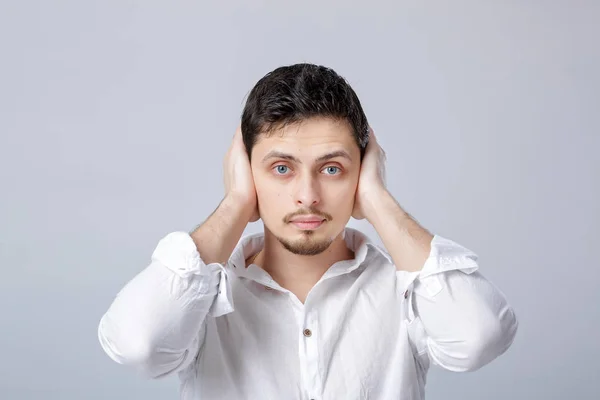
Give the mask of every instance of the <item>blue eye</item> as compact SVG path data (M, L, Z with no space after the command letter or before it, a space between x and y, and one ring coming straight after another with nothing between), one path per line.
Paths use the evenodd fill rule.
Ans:
M334 166L330 166L325 168L325 171L327 171L327 174L332 175L339 171L339 168Z
M280 174L285 174L287 172L288 168L287 166L283 165L278 165L276 168L277 172Z

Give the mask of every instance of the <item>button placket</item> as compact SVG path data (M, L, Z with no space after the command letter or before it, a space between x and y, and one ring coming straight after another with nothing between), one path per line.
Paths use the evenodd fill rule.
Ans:
M314 315L314 311L306 311L305 318L305 323L301 338L303 342L303 346L306 352L306 362L305 367L306 379L305 383L307 391L311 398L314 398L321 391L321 381L319 373L319 356L317 336L318 336L318 322Z

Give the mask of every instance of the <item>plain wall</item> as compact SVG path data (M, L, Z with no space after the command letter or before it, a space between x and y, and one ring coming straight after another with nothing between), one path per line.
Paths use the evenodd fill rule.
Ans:
M148 382L110 360L97 343L97 323L121 287L147 264L158 240L171 231L192 229L212 212L223 195L221 167L248 91L262 75L281 65L307 61L333 67L353 85L387 155L388 187L401 204L428 229L461 243L479 254L481 271L506 294L521 321L517 339L507 353L478 372L460 374L431 369L427 386L428 400L581 399L599 398L600 312L598 245L599 204L600 12L599 2L459 1L448 2L248 1L37 1L0 3L0 347L0 399L178 399L178 378ZM350 223L378 240L376 233L366 222ZM247 233L262 230L260 223L249 225Z

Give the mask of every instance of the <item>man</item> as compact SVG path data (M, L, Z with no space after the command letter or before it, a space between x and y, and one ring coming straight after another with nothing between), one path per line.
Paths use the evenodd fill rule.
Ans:
M99 340L106 353L118 363L129 365L150 378L179 374L182 399L299 399L347 400L423 399L427 371L432 364L451 371L471 371L482 367L506 351L513 341L519 323L502 293L479 273L476 254L452 241L424 230L398 203L386 189L384 179L384 154L369 126L357 96L346 81L328 67L302 64L278 68L261 79L250 93L224 164L225 196L214 212L192 233L172 232L160 240L153 253L151 262L120 291L99 323ZM387 250L380 248L359 231L345 226L351 216L372 223ZM265 232L240 238L247 224L261 219Z

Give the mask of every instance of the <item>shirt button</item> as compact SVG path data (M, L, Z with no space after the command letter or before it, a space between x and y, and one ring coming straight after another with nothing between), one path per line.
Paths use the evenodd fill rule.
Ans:
M305 329L303 332L304 336L307 337L313 336L312 335L312 333L310 329Z

